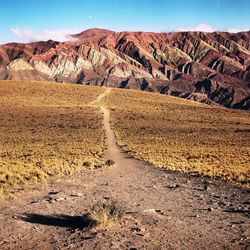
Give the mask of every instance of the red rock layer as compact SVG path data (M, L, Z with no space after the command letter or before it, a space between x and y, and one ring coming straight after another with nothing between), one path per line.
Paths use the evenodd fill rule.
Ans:
M232 108L250 109L250 32L242 32L235 34L223 32L215 32L211 33L199 32L156 33L148 32L116 32L99 29L91 29L72 36L73 41L61 43L53 41L31 43L25 44L12 43L0 46L0 79L27 79L46 80L84 84L102 85L115 87L139 89L149 91L153 91L209 103L214 102Z

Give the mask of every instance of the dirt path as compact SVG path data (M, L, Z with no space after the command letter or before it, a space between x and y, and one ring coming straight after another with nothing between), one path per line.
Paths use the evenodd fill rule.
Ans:
M179 173L163 171L156 169L128 156L117 146L114 134L110 126L109 110L101 104L103 99L111 90L107 89L105 93L99 96L91 105L99 106L104 115L104 126L107 137L108 147L105 158L114 160L116 164L114 166L64 177L57 180L51 180L47 184L35 186L32 190L24 190L13 198L9 197L0 202L0 249L203 249L247 249L250 245L250 237L249 206L250 194L249 189L238 188L224 182L196 176L192 176ZM86 212L86 208L93 203L100 202L112 198L125 202L127 214L131 217L125 218L121 223L102 231L98 232L87 230L81 216Z
M105 154L105 158L114 160L117 166L127 169L126 168L127 165L130 165L130 167L134 167L136 166L133 166L138 164L138 162L134 160L128 160L128 156L124 155L119 146L117 145L115 136L113 130L111 129L110 122L110 113L108 109L102 104L101 100L111 92L111 88L107 88L105 92L103 94L99 95L97 99L93 102L92 101L91 105L101 108L100 109L103 114L103 123L105 131L107 138L107 143L108 147Z

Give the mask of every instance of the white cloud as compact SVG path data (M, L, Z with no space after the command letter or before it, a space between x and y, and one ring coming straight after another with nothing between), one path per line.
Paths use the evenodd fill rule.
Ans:
M80 31L81 30L75 29L63 29L53 30L47 29L40 31L35 31L31 28L26 28L22 29L18 28L11 28L10 30L19 41L46 41L50 39L57 41L61 41L73 40L67 35L79 33Z
M176 31L201 31L206 32L223 31L232 33L236 33L244 31L249 31L250 29L242 28L243 29L239 28L230 28L222 29L218 29L207 24L199 24L199 25L192 27L185 27L177 28Z
M249 29L245 29L233 28L229 28L225 31L232 33L236 33L240 32L249 31Z
M213 31L217 30L209 25L205 24L199 24L199 25L192 27L182 27L177 29L177 31L196 31L211 32L215 32Z

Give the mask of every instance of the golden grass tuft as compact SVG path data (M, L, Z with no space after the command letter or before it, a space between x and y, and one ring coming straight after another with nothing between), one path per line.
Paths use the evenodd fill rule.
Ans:
M113 200L109 200L107 201L102 203L98 203L89 208L88 213L88 217L94 227L101 229L106 228L112 224L119 221L124 217L125 213L125 209L123 204L117 201Z

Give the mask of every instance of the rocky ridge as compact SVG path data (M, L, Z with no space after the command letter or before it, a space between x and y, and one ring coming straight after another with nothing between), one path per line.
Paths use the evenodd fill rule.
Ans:
M141 32L116 32L100 29L91 29L71 36L73 40L61 43L54 41L27 43L28 44L11 43L0 46L0 79L25 80L40 80L66 82L136 89L162 93L207 103L216 103L231 108L250 109L250 31L237 33L217 32L210 33L200 32L183 32L163 33Z

